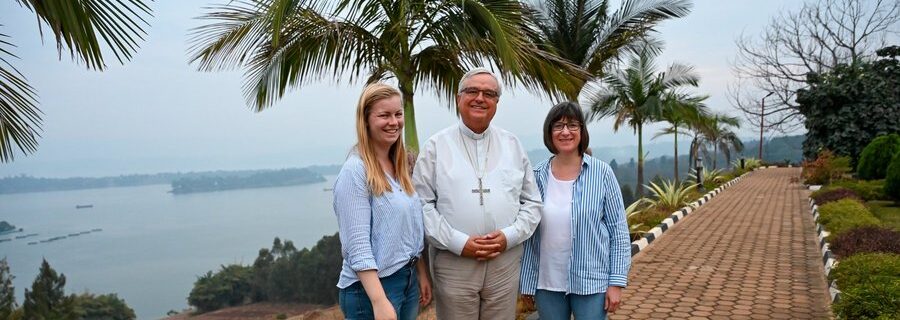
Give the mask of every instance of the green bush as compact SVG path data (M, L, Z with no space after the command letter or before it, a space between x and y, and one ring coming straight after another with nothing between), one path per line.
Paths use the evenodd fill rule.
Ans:
M900 202L900 152L897 152L893 157L891 161L890 165L887 170L884 188L884 191L887 197L895 201L896 202Z
M829 238L836 236L855 228L866 226L878 226L880 222L863 204L858 201L849 199L845 199L832 202L819 206L819 221L831 234Z
M831 183L830 186L841 187L849 189L853 191L863 199L867 201L878 200L883 200L887 198L884 192L884 188L885 180L853 180L848 179L844 180L836 180Z
M79 295L72 295L76 305L76 312L78 315L79 319L93 319L116 320L126 320L137 319L134 311L127 305L125 301L121 299L115 294L96 295L89 293L84 293Z
M225 307L241 305L249 299L249 295L251 291L251 285L252 267L237 265L222 266L222 268L217 274L210 271L202 277L199 277L189 295L188 300L189 304L196 307L200 313L216 310Z
M848 319L898 319L894 316L900 315L900 289L900 255L880 253L866 253L854 255L842 260L828 277L832 280L836 280L838 288L841 292L841 298L833 307L834 312L839 318Z
M865 147L860 156L857 169L857 174L860 179L868 180L881 179L885 178L886 170L893 157L900 149L900 135L896 134L878 136L874 140Z

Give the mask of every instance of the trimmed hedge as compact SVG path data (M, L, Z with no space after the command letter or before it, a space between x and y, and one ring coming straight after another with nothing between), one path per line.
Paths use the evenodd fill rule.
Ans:
M851 256L841 261L829 276L831 280L836 280L838 288L842 291L840 300L833 305L834 314L839 318L848 319L896 319L900 312L900 286L900 255L880 253L865 253Z
M857 170L857 174L860 179L868 180L881 179L885 178L887 168L893 157L900 149L900 135L895 134L880 136L872 140L863 150L860 155Z
M829 237L829 242L834 237L855 228L870 226L878 226L880 222L863 204L858 201L849 199L842 199L819 206L819 221L831 234Z
M829 186L840 187L852 190L854 192L863 199L867 201L876 200L884 200L888 199L884 191L885 180L836 180Z
M844 199L850 199L861 200L861 197L851 190L846 188L840 187L830 187L823 188L812 193L809 197L813 198L818 205L822 205L831 202Z
M836 237L830 246L831 251L840 258L847 257L860 253L869 253L876 252L900 254L900 232L881 227L863 227L848 231Z

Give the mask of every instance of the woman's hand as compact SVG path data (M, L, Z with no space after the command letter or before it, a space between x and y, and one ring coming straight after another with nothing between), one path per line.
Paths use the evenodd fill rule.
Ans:
M418 277L419 283L420 295L419 304L423 307L427 305L431 302L432 296L432 287L429 279L427 275L420 273Z
M416 264L416 269L418 277L419 286L420 292L420 297L419 301L420 305L424 307L430 303L432 298L432 288L429 275L426 261L427 257L423 253L423 255Z
M604 309L609 313L614 313L619 307L621 303L621 292L622 288L617 286L610 286L607 290L605 297L605 304Z
M531 311L536 310L535 306L534 297L533 295L521 295L521 298L524 304L525 310L527 311Z
M393 306L387 298L372 301L373 310L374 314L376 320L396 320L397 316Z

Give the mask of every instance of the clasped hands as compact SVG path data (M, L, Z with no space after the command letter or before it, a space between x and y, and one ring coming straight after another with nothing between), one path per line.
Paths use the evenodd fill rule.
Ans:
M507 249L507 239L504 233L498 230L496 230L488 234L481 236L470 236L463 249L461 255L465 257L473 258L479 261L484 261L494 259Z

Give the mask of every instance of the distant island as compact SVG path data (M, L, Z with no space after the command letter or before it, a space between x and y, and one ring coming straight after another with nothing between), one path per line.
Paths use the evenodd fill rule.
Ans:
M15 226L10 224L6 221L0 221L0 234L3 234L9 232L15 231L17 230Z
M260 173L270 172L275 170L239 170L231 171L217 170L217 171L161 173L151 174L137 174L108 177L43 178L24 175L0 178L0 194L74 190L85 189L138 186L160 184L171 184L176 180L192 178L196 179L222 177L247 177ZM319 175L333 175L338 173L341 165L316 165L303 168Z
M225 176L186 178L177 179L171 183L172 187L171 193L178 194L219 191L239 189L287 186L323 182L327 180L320 174L304 168L305 169L287 169L257 172L248 176Z

